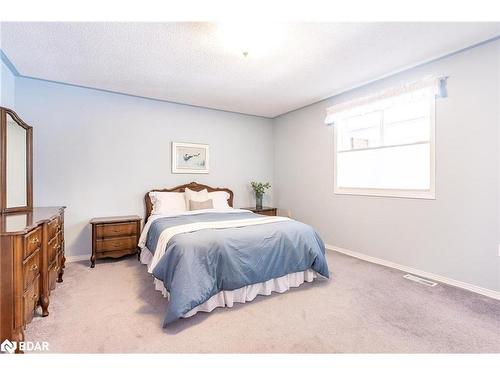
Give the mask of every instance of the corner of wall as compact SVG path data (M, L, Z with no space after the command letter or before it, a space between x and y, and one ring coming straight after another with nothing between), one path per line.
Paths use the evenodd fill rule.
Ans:
M8 108L15 109L15 89L17 78L17 72L4 53L0 48L0 105Z
M272 200L275 207L279 207L279 201L278 180L277 175L276 140L276 129L277 117L271 119L272 133L272 144L273 166L273 170L272 193Z
M499 195L497 211L498 223L499 226L497 232L498 253L497 262L497 288L500 292L500 151L498 151L497 156L497 190ZM497 76L497 91L496 89L497 99L497 146L498 144L497 150L500 150L500 41L497 45L497 52L496 56L497 64L498 69L496 70Z

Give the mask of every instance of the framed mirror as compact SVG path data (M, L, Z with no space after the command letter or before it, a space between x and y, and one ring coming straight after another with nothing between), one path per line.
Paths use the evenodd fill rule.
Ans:
M32 209L32 143L32 127L27 124L13 111L7 108L0 107L0 209L1 213L10 212L24 211Z

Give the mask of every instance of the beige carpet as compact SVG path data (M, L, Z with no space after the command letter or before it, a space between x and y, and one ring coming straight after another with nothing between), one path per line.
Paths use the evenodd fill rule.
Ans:
M47 318L38 317L27 327L26 340L49 341L51 352L101 353L122 352L213 353L247 353L310 352L343 353L350 352L500 352L500 302L459 289L443 285L428 287L404 279L401 272L355 259L335 252L327 252L332 277L330 281L316 281L284 293L256 299L252 302L197 315L177 322L165 329L160 328L168 302L153 287L151 278L135 257L98 262L95 269L90 269L87 262L68 263L63 284L58 284L51 297L50 314Z

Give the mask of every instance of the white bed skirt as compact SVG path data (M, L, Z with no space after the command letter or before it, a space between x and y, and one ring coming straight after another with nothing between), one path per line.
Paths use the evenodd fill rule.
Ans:
M185 318L190 317L199 312L210 312L218 307L231 307L236 303L243 303L254 300L259 295L269 295L273 292L284 293L293 287L297 287L306 282L312 282L317 276L316 270L308 269L307 271L291 273L278 278L272 279L264 282L248 285L238 289L230 291L222 291L213 296L203 304L197 306L182 316ZM165 288L162 281L153 277L155 289L161 292L164 297L169 298L169 293ZM152 260L152 253L145 247L141 252L141 263L148 265Z

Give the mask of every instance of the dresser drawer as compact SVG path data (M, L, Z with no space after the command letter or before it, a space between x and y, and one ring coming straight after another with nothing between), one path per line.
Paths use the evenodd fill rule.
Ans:
M50 221L48 225L48 236L49 240L53 238L61 229L62 227L62 223L61 216L58 216Z
M23 290L26 290L33 282L40 272L40 254L41 254L40 250L37 250L27 258L23 263L23 286L24 286Z
M51 290L55 289L56 285L56 281L60 265L59 264L58 256L56 256L56 258L53 263L49 266L48 274L49 290Z
M64 240L61 238L59 238L58 256L59 260L60 261L61 261L63 256L64 256Z
M37 275L33 283L23 295L24 319L24 324L28 324L32 321L35 309L38 303L39 295L39 280L40 276Z
M53 262L55 258L57 253L60 251L61 247L61 240L59 236L59 234L57 234L48 244L48 263L49 265Z
M31 255L34 251L40 247L42 239L42 231L41 227L38 227L25 235L25 242L23 258L25 259Z
M61 242L60 240L60 248L58 254L59 267L64 268L64 257L65 259L64 252L64 248L65 244L63 239Z
M130 236L138 234L137 229L137 223L133 222L127 223L119 223L96 225L96 234L97 238L115 237L119 237Z
M96 240L96 251L101 252L112 251L136 249L138 242L136 235L131 237L126 237L107 239Z

